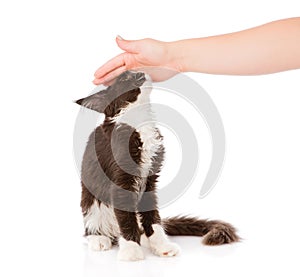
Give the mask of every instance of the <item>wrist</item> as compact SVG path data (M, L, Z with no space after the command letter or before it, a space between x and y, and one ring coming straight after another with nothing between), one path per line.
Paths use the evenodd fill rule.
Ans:
M184 64L184 54L181 46L180 41L175 41L173 42L166 42L166 52L168 63L167 65L171 68L178 72L185 72L186 70Z

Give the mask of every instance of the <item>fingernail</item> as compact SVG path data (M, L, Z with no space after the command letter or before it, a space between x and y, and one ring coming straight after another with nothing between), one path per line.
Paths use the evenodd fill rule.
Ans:
M117 39L121 40L125 40L119 35L117 35Z

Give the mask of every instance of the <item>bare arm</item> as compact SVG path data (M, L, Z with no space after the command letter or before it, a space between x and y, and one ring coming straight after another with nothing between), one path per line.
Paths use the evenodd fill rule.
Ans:
M204 38L193 39L178 41L170 44L171 55L178 56L178 65L182 71L191 71L215 74L226 74L243 75L264 74L293 69L300 68L300 17L272 22L261 26L234 33Z
M98 84L107 82L125 70L141 67L147 68L156 67L166 67L172 69L177 72L197 72L214 74L237 75L246 75L267 74L292 69L300 68L300 17L276 21L257 27L238 32L204 38L199 38L170 42L163 42L151 39L147 39L132 41L124 40L121 38L117 38L117 43L125 52L112 59L98 69L95 73L95 78L94 83ZM153 72L153 80L158 81L172 77L168 75L163 76Z

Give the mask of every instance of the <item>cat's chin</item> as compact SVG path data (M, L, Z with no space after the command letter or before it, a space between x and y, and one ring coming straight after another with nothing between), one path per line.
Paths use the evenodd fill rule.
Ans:
M152 79L150 75L146 73L144 73L146 81L147 82L148 82L152 83Z
M151 75L149 75L145 73L145 79L146 79L142 86L140 88L142 94L150 94L152 90L152 80L150 76Z

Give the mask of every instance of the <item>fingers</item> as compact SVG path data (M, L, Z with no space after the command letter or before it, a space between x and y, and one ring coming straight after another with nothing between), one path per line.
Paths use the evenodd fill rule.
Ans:
M120 67L125 65L124 54L125 53L123 53L119 55L110 60L103 65L98 69L96 71L94 74L95 78L97 79L101 79L103 78L109 73Z
M135 54L139 52L139 50L140 40L125 40L119 36L117 36L116 39L116 41L119 47L123 50L130 53L134 53Z
M94 74L95 78L93 82L96 85L103 84L103 83L107 84L119 74L120 74L126 70L126 66L128 67L125 60L125 56L133 55L135 52L136 54L139 49L140 43L142 40L136 40L138 41L130 40L125 40L119 36L117 36L116 41L119 47L125 51L127 51L126 52L119 55L110 60L103 65L98 69L96 71Z
M105 75L105 76L99 78L95 78L93 82L96 85L104 84L107 85L111 84L111 81L117 77L119 75L125 71L126 71L126 67L127 66L123 65L106 74Z

